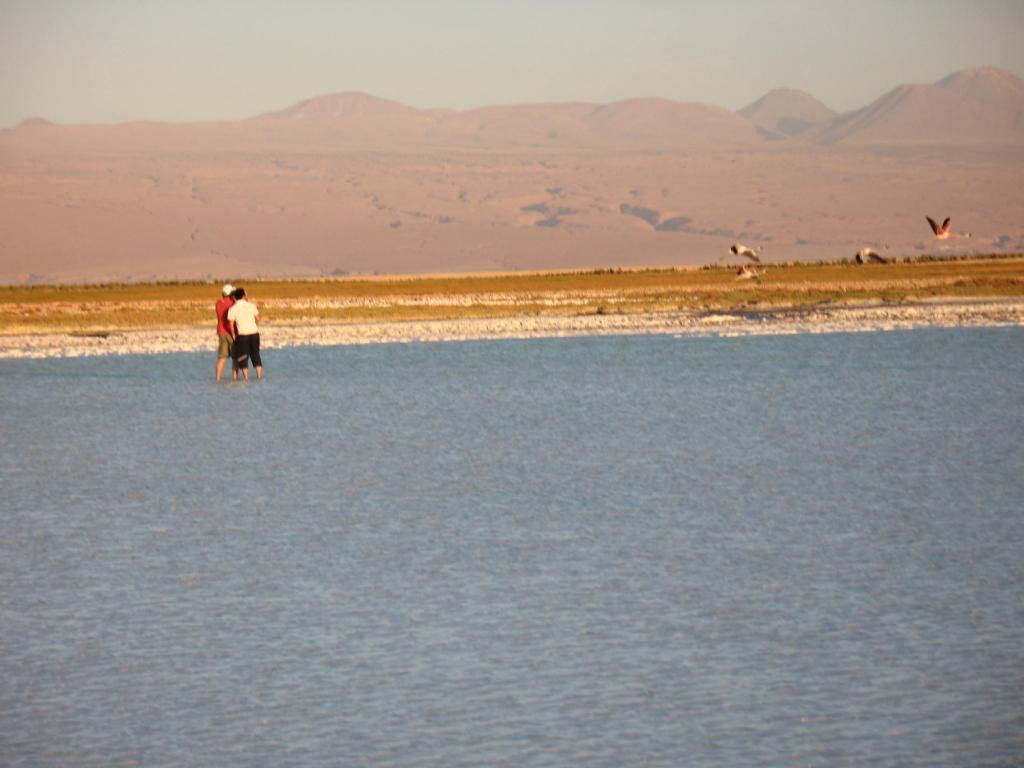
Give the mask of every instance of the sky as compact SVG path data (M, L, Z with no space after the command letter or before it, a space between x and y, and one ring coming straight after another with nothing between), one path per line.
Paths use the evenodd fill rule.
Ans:
M600 103L647 95L739 109L777 86L807 90L837 112L860 108L899 84L933 82L959 69L991 64L1024 77L1024 0L225 0L0 0L0 127L11 127L29 117L43 117L58 123L111 123L141 120L182 122L242 119L325 93L361 91L416 107L465 109L498 104L579 101Z

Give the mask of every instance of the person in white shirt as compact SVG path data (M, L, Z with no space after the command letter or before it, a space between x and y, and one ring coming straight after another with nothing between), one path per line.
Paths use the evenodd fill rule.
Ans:
M258 380L262 380L262 363L260 354L259 311L254 303L247 301L244 288L237 288L232 295L235 299L235 304L228 310L227 319L234 331L235 337L232 351L235 363L246 381L250 378L248 365L251 358Z

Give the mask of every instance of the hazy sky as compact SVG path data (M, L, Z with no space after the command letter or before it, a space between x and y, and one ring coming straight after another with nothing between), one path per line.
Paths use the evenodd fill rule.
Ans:
M838 111L858 108L900 83L934 81L958 69L990 64L1024 75L1024 0L371 0L0 0L0 127L11 127L27 117L42 116L57 122L118 122L136 119L183 121L244 118L324 93L357 89L419 107L465 108L523 102L585 101L604 103L627 97L650 96L713 103L737 110L777 86L804 88Z

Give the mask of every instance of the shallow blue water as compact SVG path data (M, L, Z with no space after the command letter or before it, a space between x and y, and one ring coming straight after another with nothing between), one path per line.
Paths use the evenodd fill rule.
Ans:
M267 351L265 383L216 385L211 354L0 362L0 764L12 766L448 766L1021 765L1024 752L1024 330L963 330L736 339L592 338Z

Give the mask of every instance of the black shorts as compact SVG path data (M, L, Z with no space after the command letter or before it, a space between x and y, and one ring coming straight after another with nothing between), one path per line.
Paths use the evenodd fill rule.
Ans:
M262 367L262 363L260 355L260 336L258 332L257 334L241 335L236 337L232 347L232 356L237 364L241 367L247 367L250 357L254 366Z

